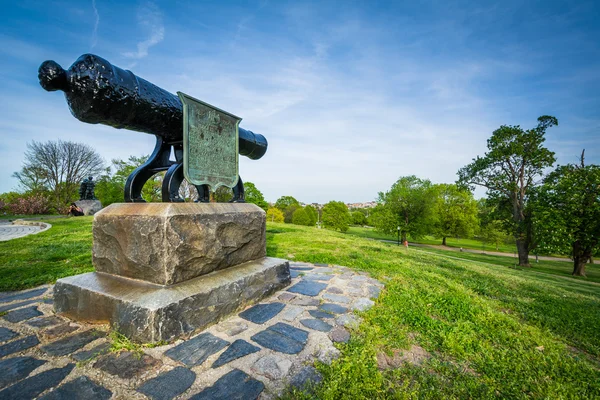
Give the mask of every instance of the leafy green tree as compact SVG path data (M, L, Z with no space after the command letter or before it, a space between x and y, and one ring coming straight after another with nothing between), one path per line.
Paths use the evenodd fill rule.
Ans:
M273 207L271 207L267 210L266 217L267 221L272 222L284 223L284 216L282 211L277 208Z
M477 204L479 225L477 235L480 240L485 244L493 244L496 250L499 250L499 245L507 241L509 235L506 229L505 223L502 219L504 214L498 212L497 205L495 201L483 198L476 202Z
M264 198L263 194L257 188L254 183L250 182L244 182L244 186L245 198L246 202L255 204L264 210L267 211L269 207L268 204Z
M355 225L363 226L367 223L367 219L365 214L357 210L352 212L352 223Z
M292 204L288 206L283 210L284 218L284 222L287 223L292 223L294 213L297 209L302 208L299 204Z
M233 193L232 189L224 186L219 186L217 190L213 192L211 190L211 202L224 203L229 202L233 197Z
M323 207L322 216L322 222L324 227L335 230L339 230L342 232L346 232L349 228L351 217L347 207L344 202L336 201L331 201Z
M579 276L585 276L585 266L597 249L600 241L600 166L594 165L585 165L583 152L580 165L570 165L560 166L547 176L537 198L539 211L536 215L536 223L542 228L536 233L543 237L543 243L547 246L559 249L561 253L570 253L574 263L572 275Z
M298 207L294 212L292 218L292 223L298 225L311 226L311 218L305 208L301 207Z
M484 244L490 244L494 245L496 250L499 250L499 245L506 241L507 235L503 229L501 221L493 220L485 225L485 229L482 229L479 236Z
M529 252L535 245L532 228L531 210L528 206L529 191L535 187L544 170L553 165L555 158L554 153L543 146L545 133L548 128L558 124L557 118L550 116L540 116L538 120L538 127L524 131L520 126L502 126L494 131L487 143L488 152L482 157L477 157L469 164L458 171L459 178L458 183L472 188L476 185L487 188L489 197L507 201L510 207L512 232L516 240L520 266L529 266Z
M470 191L458 188L456 184L438 184L433 187L436 196L435 207L435 215L436 219L434 227L434 234L438 237L442 237L442 245L446 245L446 237L471 237L477 228L477 203Z
M310 225L308 226L315 226L317 221L318 221L318 213L316 209L311 205L307 205L304 209L308 215L310 219Z
M95 189L96 196L102 203L104 207L115 202L124 202L124 191L125 183L128 177L134 169L143 164L147 160L148 156L130 156L127 160L117 159L112 159L112 170L116 171L111 175L110 170L107 168L98 180ZM144 184L142 191L142 197L149 202L160 202L162 199L162 179L165 173L160 173L155 175Z
M421 237L431 232L435 220L434 215L435 196L432 190L432 183L428 180L423 180L413 175L399 178L387 193L379 192L379 204L373 212L372 221L377 230L384 233L397 235L399 226L402 241L406 240L409 235L413 238Z
M276 201L275 206L276 207L282 211L283 211L287 208L292 205L300 206L300 204L294 197L290 196L282 196Z
M111 176L111 170L109 166L105 171L97 180L95 188L95 194L104 207L114 203L123 202L124 200L124 180L118 179L114 176Z

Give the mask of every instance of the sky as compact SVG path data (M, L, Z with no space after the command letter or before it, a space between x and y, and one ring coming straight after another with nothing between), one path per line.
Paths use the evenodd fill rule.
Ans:
M352 1L113 1L103 0L61 1L1 0L0 35L0 193L19 188L11 174L21 168L27 143L60 139L90 144L106 161L150 154L156 142L153 135L83 123L71 116L62 92L45 92L38 83L37 70L42 62L51 58L67 69L81 54L94 53L173 93L183 92L243 118L240 126L264 135L270 145L264 158L254 161L240 156L240 175L244 181L253 181L269 202L288 194L306 203L331 201L358 202L372 201L402 176L413 175L439 183L454 183L458 170L486 151L486 141L501 124L533 128L542 114L558 117L559 126L548 129L546 146L556 153L558 164L576 163L584 147L587 163L600 163L600 2L596 1Z

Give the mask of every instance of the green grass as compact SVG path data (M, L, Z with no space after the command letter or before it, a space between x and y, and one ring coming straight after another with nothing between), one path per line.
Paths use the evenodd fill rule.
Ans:
M447 240L447 246L449 247L470 249L492 251L497 251L507 253L514 253L517 247L513 244L500 244L497 250L495 245L487 244L475 239L460 239L448 237ZM397 236L393 235L384 234L376 231L372 228L352 226L347 233L357 236L367 238L388 240L397 241ZM412 242L417 243L435 245L442 245L442 239L429 236L417 239L411 239Z
M92 238L91 231L92 217L84 217L57 219L51 221L52 228L41 233L7 241L0 243L0 291L17 290L53 282L62 277L93 271L91 260Z
M375 307L363 314L363 323L347 345L341 345L342 357L330 365L319 365L325 380L312 396L321 399L438 398L600 398L600 333L598 326L600 311L600 287L583 282L569 281L553 275L516 270L500 266L460 260L421 251L407 251L396 246L323 230L270 223L267 232L268 253L273 256L292 257L297 260L345 265L368 271L380 279L386 279L386 288ZM419 344L433 356L421 367L406 365L395 370L381 371L377 368L376 355L381 352L408 348L413 344ZM297 393L287 397L312 397Z
M372 309L362 314L363 321L349 343L340 345L341 357L330 365L317 365L325 380L312 394L294 393L287 396L294 398L344 399L453 398L600 398L600 286L539 271L511 269L500 263L501 257L485 261L453 258L459 253L439 254L412 248L407 252L402 247L329 231L284 224L267 224L267 250L269 255L296 260L344 265L365 271L385 282L386 288ZM53 281L57 278L91 270L91 216L54 221L50 231L0 244L0 290L23 288ZM381 353L408 349L414 344L422 346L432 357L421 366L407 364L391 370L378 370L376 356ZM115 347L128 348L128 343L117 338L112 342Z
M452 251L429 248L413 248L409 251L415 250L444 255L451 257L480 262L518 269L525 274L532 272L539 272L576 280L600 283L600 265L596 264L588 264L586 267L586 277L582 277L572 276L573 265L572 261L556 261L540 260L537 264L534 257L530 257L531 267L529 268L518 267L518 260L514 257L507 257L485 254Z

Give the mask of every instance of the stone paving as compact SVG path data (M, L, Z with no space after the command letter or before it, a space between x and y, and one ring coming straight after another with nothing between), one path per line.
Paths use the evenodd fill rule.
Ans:
M45 223L32 222L26 221L21 221L19 220L12 224L6 223L0 224L0 241L5 241L26 236L32 234L36 234L49 229L52 225Z
M193 336L156 347L144 347L139 351L110 352L108 325L89 325L54 315L52 303L52 286L45 286L20 292L0 293L0 399L77 399L275 399L291 386L300 387L321 381L321 377L313 365L316 360L327 363L340 356L334 342L347 342L361 320L353 310L365 310L372 306L384 285L365 274L343 267L318 264L291 263L292 284L269 298Z

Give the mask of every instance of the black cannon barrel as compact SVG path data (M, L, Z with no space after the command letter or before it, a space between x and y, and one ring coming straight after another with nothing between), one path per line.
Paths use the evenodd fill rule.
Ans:
M119 68L102 58L92 54L85 54L80 57L66 71L54 61L46 61L40 66L38 75L41 86L48 91L64 90L71 113L82 122L105 125L153 134L159 136L171 143L181 142L183 134L183 109L179 97L137 76L130 71ZM239 127L239 153L252 159L260 159L266 152L268 144L264 136Z

